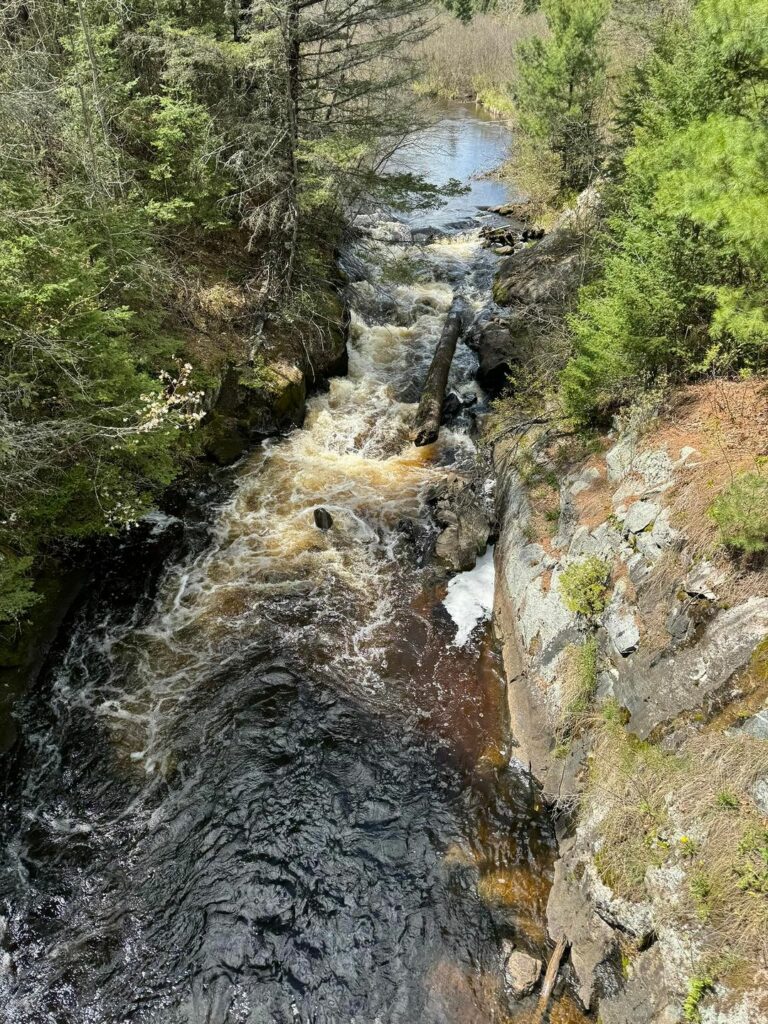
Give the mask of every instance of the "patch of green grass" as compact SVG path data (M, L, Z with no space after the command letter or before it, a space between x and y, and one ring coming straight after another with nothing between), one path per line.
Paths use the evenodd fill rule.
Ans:
M582 645L572 644L566 649L564 657L564 668L562 680L561 716L557 731L559 737L567 739L576 733L593 705L597 686L597 667L598 649L596 636L590 636Z
M626 726L630 720L630 715L626 708L622 707L615 698L611 697L604 701L601 708L601 716L605 724L609 726Z
M738 886L743 891L763 896L768 895L768 828L750 827L743 836L739 844L739 852L741 859L737 867L737 872L739 877Z
M723 809L734 810L738 810L740 806L740 802L737 796L728 790L724 790L718 793L716 801L718 807Z
M549 527L550 534L554 536L558 532L561 515L561 511L559 506L555 506L555 507L547 509L544 514L545 519Z
M515 105L514 100L511 94L497 87L478 88L476 98L478 103L491 113L499 117L510 118L514 116L515 112Z
M608 563L594 555L567 566L559 578L559 587L566 607L572 612L591 617L598 617L606 609L610 568Z
M703 872L697 872L691 879L689 887L692 900L696 909L697 917L703 921L707 921L711 914L712 884L707 874Z

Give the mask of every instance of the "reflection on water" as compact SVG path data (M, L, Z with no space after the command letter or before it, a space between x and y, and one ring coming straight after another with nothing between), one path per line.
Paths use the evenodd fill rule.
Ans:
M414 557L402 520L425 521L424 490L447 471L474 472L477 454L465 428L445 429L437 446L417 451L409 440L415 397L453 291L444 281L462 267L470 296L485 287L488 263L475 235L426 247L419 255L429 268L426 284L387 286L380 277L392 254L382 245L364 248L371 275L394 305L391 323L361 311L354 317L349 376L311 400L305 428L259 449L240 469L232 495L218 510L203 550L170 564L154 599L119 601L97 593L82 609L67 649L44 686L21 708L23 743L9 769L0 881L0 1019L6 1024L342 1024L485 1023L516 1018L501 989L500 952L503 939L544 954L543 920L553 849L551 830L526 776L510 762L503 726L503 689L497 652L487 626L465 648L452 645L455 629L442 606L446 585ZM454 382L469 387L474 358L462 349L453 370ZM321 505L334 517L331 531L317 530L312 512Z
M431 127L417 136L392 162L392 167L421 175L438 184L446 184L451 178L470 185L469 193L451 199L437 212L419 212L410 219L414 227L442 225L476 215L478 206L495 206L511 200L509 189L493 174L508 157L511 138L508 123L490 117L474 104L445 103L438 107L439 115Z

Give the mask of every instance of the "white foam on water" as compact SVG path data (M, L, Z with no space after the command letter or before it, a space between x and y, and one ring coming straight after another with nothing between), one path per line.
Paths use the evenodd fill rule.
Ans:
M453 642L454 646L464 646L468 641L474 629L480 622L490 618L493 610L495 578L494 555L493 548L489 548L472 570L457 575L449 582L447 595L443 602L445 607L458 629Z

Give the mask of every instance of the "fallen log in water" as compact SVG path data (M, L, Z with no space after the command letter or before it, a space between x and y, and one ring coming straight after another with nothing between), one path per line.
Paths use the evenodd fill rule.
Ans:
M415 445L421 447L433 443L437 440L441 423L443 406L448 378L458 339L464 325L465 307L464 301L458 298L453 302L427 374L415 420Z
M561 963L569 944L564 934L558 941L549 961L542 988L532 1022L532 1024L543 1024L548 1006L557 978Z

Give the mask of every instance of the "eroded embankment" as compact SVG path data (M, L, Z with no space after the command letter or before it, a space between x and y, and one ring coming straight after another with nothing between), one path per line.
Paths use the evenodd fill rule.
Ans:
M585 442L546 414L508 419L497 432L498 509L496 622L503 639L513 733L561 817L562 843L547 913L550 938L567 935L580 1001L606 1024L653 1024L681 1020L757 1024L768 1015L768 860L768 573L763 563L735 558L724 549L707 509L728 481L766 455L768 404L764 381L718 382L645 397L613 431ZM576 234L556 233L547 243L505 261L494 294L512 309L491 309L479 340L481 367L524 370L534 359L532 339L542 338L584 267Z

